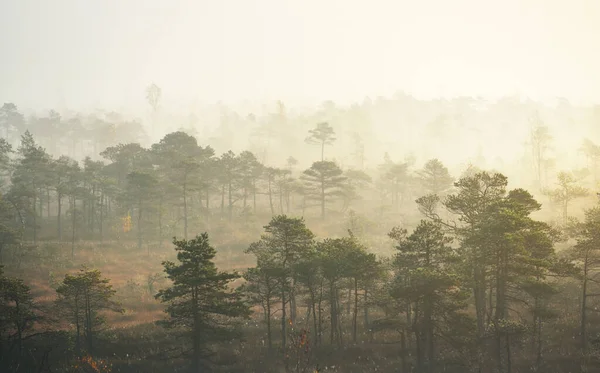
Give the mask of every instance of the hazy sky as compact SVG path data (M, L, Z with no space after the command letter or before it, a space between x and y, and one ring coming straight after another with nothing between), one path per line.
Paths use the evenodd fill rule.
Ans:
M332 99L338 101L362 100L364 96L390 95L399 89L422 96L465 94L490 96L518 93L535 97L563 96L575 101L600 101L600 0L212 0L0 0L0 102L12 101L21 106L41 109L65 104L72 108L85 109L95 106L117 109L126 106L144 109L144 87L153 81L162 87L167 104L178 102L180 107L188 107L196 101L274 100L279 98L293 102Z

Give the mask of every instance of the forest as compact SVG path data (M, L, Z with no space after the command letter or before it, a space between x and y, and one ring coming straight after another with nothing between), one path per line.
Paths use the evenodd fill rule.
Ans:
M4 103L0 110L0 372L264 372L567 373L600 371L600 107L579 107L562 99L551 105L513 97L492 101L475 98L424 100L404 94L342 106L329 101L311 109L292 109L281 101L253 113L220 105L209 114L172 115L161 108L162 89L153 84L145 91L150 115L142 120L115 112L21 111L14 103Z

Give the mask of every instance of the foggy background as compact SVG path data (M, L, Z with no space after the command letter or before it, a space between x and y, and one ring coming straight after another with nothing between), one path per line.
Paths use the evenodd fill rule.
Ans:
M149 125L151 111L144 90L152 81L161 88L160 112L155 131L146 140L157 140L170 131L184 127L207 143L223 125L224 111L234 113L239 120L228 121L232 138L227 145L237 151L249 148L247 136L234 136L248 130L247 115L264 118L276 111L276 100L282 100L289 116L296 116L301 127L312 128L311 117L327 100L349 112L337 121L330 109L321 119L331 121L339 139L331 153L339 163L347 159L354 132L351 121L362 121L367 163L378 164L386 150L396 160L411 152L418 162L437 156L454 168L485 158L487 167L495 167L505 172L512 163L521 161L530 127L530 117L537 112L559 142L552 145L562 169L582 159L574 150L586 136L594 138L594 129L598 124L593 104L600 101L600 49L593 47L599 34L600 3L593 1L413 1L212 1L93 1L4 1L0 6L0 48L2 52L0 102L14 102L25 115L43 115L53 108L64 117L83 112L116 112ZM290 154L310 165L312 155L276 153L281 165ZM430 101L439 98L462 97L461 102ZM227 151L228 147L210 144L218 150Z
M516 94L540 100L564 97L575 103L600 102L600 71L600 50L594 47L600 34L600 3L593 0L525 0L489 1L467 0L381 1L253 0L235 1L149 0L65 1L4 0L0 5L0 45L2 52L0 101L14 101L24 108L66 107L79 110L101 107L113 110L127 110L139 115L147 108L142 91L152 80L164 90L164 109L191 111L204 104L220 101L232 105L245 101L257 103L280 100L295 106L313 104L326 100L347 104L368 97L388 96L401 89L420 98L463 95L493 97Z

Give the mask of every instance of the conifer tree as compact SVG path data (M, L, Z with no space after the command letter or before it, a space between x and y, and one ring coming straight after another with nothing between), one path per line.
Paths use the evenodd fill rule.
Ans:
M282 310L281 324L282 346L285 350L286 342L288 316L293 323L295 319L295 284L297 277L294 270L295 266L311 249L313 234L306 226L302 218L291 218L284 215L280 215L272 218L268 225L264 227L266 233L261 236L261 240L250 245L247 252L255 255L259 260L269 260L269 268L276 269L278 276L278 287ZM289 302L290 314L285 310Z
M166 311L170 316L162 324L168 327L182 327L190 337L192 344L192 368L194 373L201 371L208 348L211 343L230 339L232 330L223 325L223 318L228 319L248 316L250 312L248 307L243 301L239 293L228 289L229 283L241 277L237 273L219 272L213 261L216 254L215 249L210 245L207 232L188 240L173 240L177 254L177 263L169 261L163 262L165 273L172 282L171 286L160 291L155 297L167 305Z
M343 184L346 179L343 175L343 171L333 162L327 161L314 162L310 168L304 171L302 178L306 184L309 199L316 201L321 209L321 218L325 219L326 207L327 202L343 195Z
M74 275L66 274L64 280L56 290L58 296L57 303L63 311L68 320L76 328L76 349L78 354L81 355L81 350L83 346L90 356L94 356L94 341L96 332L105 322L104 318L101 316L100 311L107 310L118 312L123 312L119 304L112 299L116 293L108 279L102 277L100 271L96 270L91 270L84 267ZM83 337L85 344L82 345L81 338Z

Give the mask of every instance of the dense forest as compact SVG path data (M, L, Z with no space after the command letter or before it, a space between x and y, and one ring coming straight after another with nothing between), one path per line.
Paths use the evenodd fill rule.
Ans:
M600 110L596 107L576 107L562 99L554 106L511 97L492 102L469 98L425 101L406 95L369 100L343 108L330 101L315 109L292 110L280 102L258 114L220 106L217 115L178 117L161 110L162 89L153 84L146 91L150 114L144 121L114 112L77 113L69 112L24 113L13 103L4 103L0 113L0 372L398 372L433 373L600 372L600 207L598 200L600 169Z

